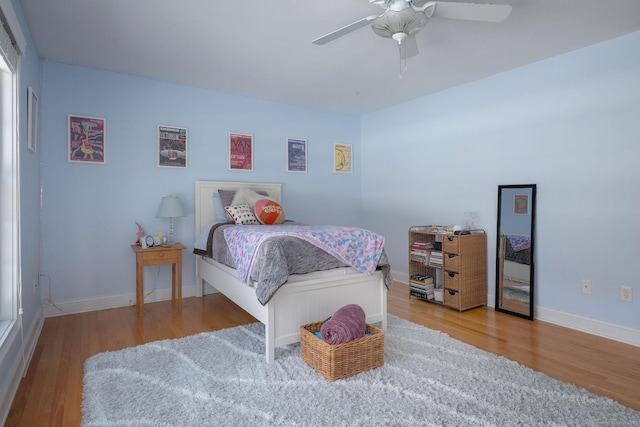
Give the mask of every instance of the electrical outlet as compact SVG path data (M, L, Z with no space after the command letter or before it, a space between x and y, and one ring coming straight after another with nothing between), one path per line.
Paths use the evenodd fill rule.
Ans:
M632 288L627 286L621 286L621 292L620 296L622 301L632 302Z
M581 290L583 294L590 295L592 294L592 282L589 280L582 280L581 283Z

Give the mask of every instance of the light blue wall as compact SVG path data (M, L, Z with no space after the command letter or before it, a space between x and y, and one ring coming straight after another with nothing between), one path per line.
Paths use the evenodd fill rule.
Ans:
M363 176L362 203L368 226L384 234L391 262L395 270L407 272L407 230L412 224L463 224L465 211L478 211L480 224L488 232L489 290L493 294L495 275L497 185L537 183L536 284L536 302L537 306L640 329L640 297L632 303L620 301L620 285L632 286L640 294L640 281L635 266L640 256L640 143L640 32L627 36L514 70L362 117ZM581 294L580 279L593 280L592 296Z
M262 181L283 183L283 207L288 218L307 223L333 222L354 225L359 223L361 181L358 161L360 130L359 117L311 109L237 96L147 79L44 61L42 116L44 271L52 279L51 292L54 301L61 302L131 294L135 291L135 257L129 246L135 242L137 230L134 221L139 222L149 234L168 230L167 221L154 218L162 195L179 195L188 213L188 217L176 219L175 238L189 246L183 257L183 285L194 285L194 256L191 252L194 239L194 180ZM106 163L101 165L67 162L66 131L67 117L69 113L106 118ZM158 124L188 127L188 169L158 168L156 139ZM228 167L228 132L248 133L254 136L254 172L230 171ZM308 139L308 173L286 173L286 137ZM334 143L352 143L356 159L355 171L351 174L332 173ZM160 275L155 268L146 268L145 288L147 292L154 289L170 288L170 266L160 266Z

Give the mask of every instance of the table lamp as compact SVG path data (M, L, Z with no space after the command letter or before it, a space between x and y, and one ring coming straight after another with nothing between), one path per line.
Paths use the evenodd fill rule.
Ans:
M182 217L186 215L186 214L180 200L177 196L166 196L162 198L162 199L156 214L156 217L161 218L169 218L169 233L167 243L168 247L174 243L173 238L173 219L177 217Z

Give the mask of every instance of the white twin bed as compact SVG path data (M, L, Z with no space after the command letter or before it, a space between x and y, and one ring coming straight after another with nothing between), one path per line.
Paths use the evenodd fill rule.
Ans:
M387 327L387 288L381 271L376 271L372 276L350 267L346 267L301 274L290 275L288 280L264 306L259 302L254 288L243 283L238 277L236 270L205 256L196 255L196 296L201 296L207 291L209 286L226 296L265 325L265 353L268 364L275 360L275 348L300 341L299 327L304 324L320 321L330 316L338 309L347 304L359 304L367 315L367 324L380 322L383 329ZM212 197L219 189L228 190L237 190L244 187L257 191L264 191L274 200L281 202L281 184L274 183L223 182L219 181L195 181L195 235L199 236L205 225L220 218L216 218Z

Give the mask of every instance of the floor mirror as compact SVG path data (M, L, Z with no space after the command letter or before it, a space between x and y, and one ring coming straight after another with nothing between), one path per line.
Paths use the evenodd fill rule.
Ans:
M534 269L536 190L536 183L525 185L502 185L498 187L496 278L496 295L495 310L534 320Z

